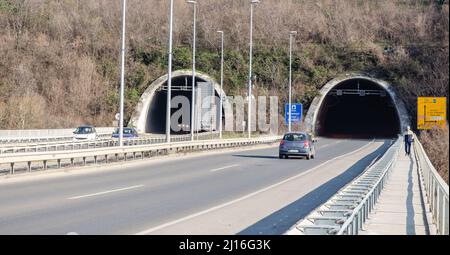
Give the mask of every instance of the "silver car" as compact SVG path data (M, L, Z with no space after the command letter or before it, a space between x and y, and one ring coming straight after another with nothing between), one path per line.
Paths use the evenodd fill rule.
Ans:
M292 132L290 133L286 133L280 143L279 148L279 158L287 158L290 156L297 156L306 157L308 160L315 157L315 144L316 140L312 138L312 136L306 133L302 132Z

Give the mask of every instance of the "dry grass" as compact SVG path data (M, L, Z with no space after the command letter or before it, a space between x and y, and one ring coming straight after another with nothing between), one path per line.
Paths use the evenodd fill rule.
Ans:
M265 0L255 8L255 71L262 80L258 82L260 88L281 92L286 83L286 58L289 30L298 30L297 45L294 51L296 66L293 85L301 90L293 96L306 103L310 101L318 87L334 75L362 67L353 65L352 56L363 53L375 59L369 65L389 79L399 83L399 90L406 102L412 101L416 93L448 95L448 3L440 8L433 4L423 4L424 0L384 0L372 1L350 0L344 1L322 0ZM0 0L0 128L68 127L83 123L98 125L110 125L117 108L119 79L120 17L120 1L102 0ZM129 0L127 22L127 116L131 114L138 95L146 85L146 81L155 79L165 73L165 57L168 28L167 22L168 2L159 0ZM233 54L235 62L227 64L225 88L230 91L238 91L245 83L249 29L249 5L247 0L199 0L198 33L199 51L211 53L213 58L219 46L219 37L216 30L225 30L227 51ZM189 47L191 41L192 9L184 0L175 0L174 41L176 47ZM397 46L426 45L417 47L419 55L429 57L412 61L417 54L410 51L392 58L386 58L382 52L385 44ZM203 63L199 61L199 69L216 75L215 63ZM16 102L23 95L36 99L31 110L25 100ZM18 114L30 114L35 117L27 121L16 120ZM175 59L188 66L191 59L175 54ZM144 61L137 56L139 52L150 56ZM428 45L438 45L437 49L426 51ZM278 52L277 57L269 58L273 51ZM15 104L25 104L13 110ZM239 78L230 78L235 72Z
M434 129L427 131L422 131L419 138L430 160L439 173L446 182L449 183L449 131L448 126L444 129Z

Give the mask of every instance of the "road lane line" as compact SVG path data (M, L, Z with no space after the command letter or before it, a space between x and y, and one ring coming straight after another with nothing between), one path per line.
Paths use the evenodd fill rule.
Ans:
M324 165L330 162L347 156L358 152L364 149L370 145L374 143L375 139L361 147L357 149L347 153L328 160L306 171L294 176L264 188L231 201L222 204L184 217L176 220L159 225L137 233L134 235L146 235L161 229L177 224L182 222L208 213L225 207L249 198L281 185L295 179L307 174Z
M140 188L144 186L145 185L136 185L134 186L133 186L117 189L100 192L91 194L84 195L67 198L70 200L73 200L90 197L107 194L117 192L123 191Z
M239 166L241 164L233 164L235 165L230 165L214 169L210 170L212 172L220 171L223 170Z

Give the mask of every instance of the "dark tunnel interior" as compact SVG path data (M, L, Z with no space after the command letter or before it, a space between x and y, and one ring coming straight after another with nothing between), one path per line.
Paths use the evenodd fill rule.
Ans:
M162 88L168 86L166 81L161 88L157 89L154 96L151 100L149 111L147 116L146 133L163 134L165 133L166 115L166 106L167 90ZM192 76L181 76L172 78L172 87L171 98L178 96L184 96L189 99L190 105L192 101ZM171 129L171 134L178 134L189 133L189 131L184 131L176 132ZM196 83L200 82L204 82L206 81L196 76ZM177 108L171 108L171 115L179 109ZM183 123L190 125L190 119L185 119Z
M400 121L394 104L390 96L382 87L371 81L362 79L352 79L343 82L334 87L326 96L319 111L316 126L316 133L320 136L342 138L387 138L396 137L400 130Z

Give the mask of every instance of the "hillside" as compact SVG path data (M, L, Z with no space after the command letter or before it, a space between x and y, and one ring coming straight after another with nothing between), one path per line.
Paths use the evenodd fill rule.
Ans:
M338 1L264 0L255 10L255 65L256 85L259 93L278 94L282 97L287 78L287 66L288 30L299 30L294 55L294 77L295 97L308 105L322 84L336 75L350 71L367 71L392 82L409 106L413 117L415 95L448 95L448 4L441 5L438 1L394 1L390 0L372 1ZM63 0L59 1L37 0L0 0L0 128L46 128L69 127L85 122L97 125L110 125L118 104L120 29L120 1ZM239 93L245 86L247 74L248 42L248 2L243 0L200 0L199 4L198 45L198 69L217 78L219 69L219 38L215 30L223 29L226 35L225 86L229 94ZM130 0L128 4L126 84L126 112L129 117L147 83L166 73L167 29L168 2L153 0ZM181 0L177 0L175 6L175 53L174 69L190 68L192 15L190 7ZM384 54L384 47L392 47L396 50L391 54Z
M449 13L448 0L384 0L374 1L352 0L344 1L322 0L264 0L255 8L254 61L255 86L259 94L279 95L284 101L288 74L288 31L298 30L294 52L293 74L294 98L308 106L323 84L337 75L350 71L366 72L391 82L405 103L411 116L415 120L416 96L449 96ZM120 28L120 1L99 0L0 0L0 128L8 129L73 127L84 122L99 126L110 126L118 107ZM229 95L244 93L248 68L249 3L245 0L199 0L197 69L219 78L219 37L216 30L225 30L225 89ZM135 105L148 83L166 73L167 67L168 2L157 0L128 0L127 20L126 97L126 118L130 117ZM174 69L191 68L192 15L190 6L182 0L175 0ZM426 148L439 157L431 159L448 176L448 131L431 131L422 135Z

